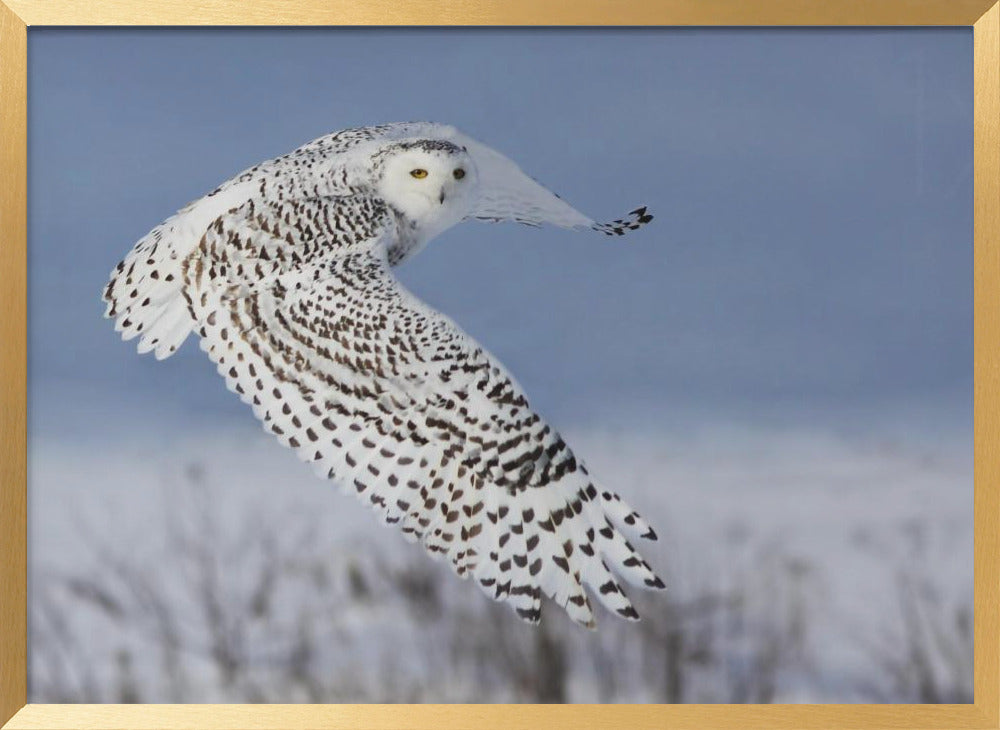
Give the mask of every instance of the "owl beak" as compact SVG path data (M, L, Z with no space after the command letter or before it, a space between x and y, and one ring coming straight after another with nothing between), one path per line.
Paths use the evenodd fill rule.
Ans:
M445 200L445 193L443 187L440 191L439 196L439 203L442 204Z

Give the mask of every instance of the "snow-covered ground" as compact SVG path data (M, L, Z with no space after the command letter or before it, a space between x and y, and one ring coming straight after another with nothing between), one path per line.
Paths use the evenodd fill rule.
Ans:
M68 425L46 429L30 442L30 556L33 593L33 699L58 699L57 684L70 700L121 698L124 675L136 697L149 701L251 699L258 696L220 681L210 638L193 628L185 671L200 681L166 687L161 659L142 649L151 631L130 624L133 609L107 609L124 570L164 583L163 598L179 625L204 623L198 570L187 572L177 550L195 555L191 540L218 554L225 596L248 595L262 571L246 554L260 549L259 538L291 566L291 554L350 579L343 593L289 585L273 593L286 633L299 630L303 615L337 616L337 622L309 637L321 672L356 678L358 699L405 699L398 688L412 682L419 700L474 700L485 695L467 676L433 684L422 674L445 671L454 661L426 658L427 646L413 637L429 631L457 633L448 616L487 615L498 640L532 644L539 630L521 627L511 612L484 614L493 604L440 566L429 574L447 607L432 621L397 596L402 584L378 579L431 566L420 550L378 523L363 505L339 494L246 419L207 421L195 428L162 428L175 417L160 413L154 418L117 420L135 427L109 441L105 423L88 434ZM638 606L646 616L737 588L747 616L792 611L796 648L782 655L773 700L782 701L913 700L892 682L886 667L906 658L914 627L905 620L909 595L932 633L946 631L972 602L972 454L968 438L898 439L887 427L862 435L819 429L705 423L685 433L612 419L603 424L565 428L563 433L599 479L616 489L655 525L661 540L644 548L648 558L668 582L668 592L647 597ZM553 622L570 657L602 651L620 664L649 662L637 627L603 614L597 636L562 625L552 609L542 619ZM572 701L658 701L664 696L640 680L598 691L594 673L570 671L565 699ZM959 673L962 686L972 682L969 661L937 646L932 671ZM516 699L524 695L500 678L485 698ZM259 697L292 701L323 696L292 689ZM758 638L751 620L732 640L743 645ZM255 630L261 648L278 639L263 626ZM81 669L66 669L84 660L93 674L81 686ZM238 617L245 604L222 607ZM795 598L777 606L777 593ZM53 650L60 640L73 649Z

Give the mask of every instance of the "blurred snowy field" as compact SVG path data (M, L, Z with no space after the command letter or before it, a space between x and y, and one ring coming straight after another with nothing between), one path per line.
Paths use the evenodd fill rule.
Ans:
M107 442L107 424L95 429L92 440L69 421L30 444L32 619L32 692L34 701L214 701L396 700L445 701L762 701L802 702L927 701L913 651L923 652L937 701L967 701L972 684L971 650L963 646L972 602L972 457L968 438L901 439L887 426L851 432L702 423L686 433L613 422L562 429L597 477L620 492L654 524L661 538L644 552L668 583L668 593L636 597L645 622L629 625L603 613L596 635L571 625L552 607L543 613L543 629L530 628L377 521L364 506L321 481L247 418L186 424L181 414L166 413L117 418L138 428ZM476 683L460 667L482 667L482 655L457 650L470 640L527 647L508 664L529 671L557 645L562 661L556 694L534 695L553 678L500 676ZM706 630L678 619L686 607L729 596L739 608L725 614L711 650L732 656L700 658L670 658L682 648L643 633L676 630L688 638ZM159 650L165 635L154 617L165 612L177 626L175 667L168 672ZM764 671L752 663L767 660L767 693L740 695L742 684ZM296 637L308 643L309 669L288 673ZM322 582L297 581L295 564L326 575ZM269 620L256 617L253 593L265 592ZM683 678L684 693L660 675L665 666ZM237 656L220 658L219 625L227 647ZM414 598L407 577L428 583ZM190 562L192 557L211 561L211 571ZM773 647L756 644L780 634Z

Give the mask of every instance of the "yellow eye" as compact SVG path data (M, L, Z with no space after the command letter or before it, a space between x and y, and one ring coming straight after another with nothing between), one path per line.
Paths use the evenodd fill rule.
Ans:
M463 179L466 173L465 173L464 169L460 168L456 168L453 172L454 178L458 180Z
M426 178L428 174L427 170L418 168L410 171L411 176L417 179L421 179Z

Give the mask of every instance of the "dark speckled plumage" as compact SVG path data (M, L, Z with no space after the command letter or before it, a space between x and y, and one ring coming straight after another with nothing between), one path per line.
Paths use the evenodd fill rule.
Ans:
M115 270L105 292L109 312L125 336L140 336L140 348L167 357L192 329L226 381L274 435L323 476L334 480L434 555L446 557L460 576L471 576L492 598L509 602L523 620L538 621L542 594L552 597L575 621L592 626L591 596L623 618L638 618L618 580L645 587L664 587L628 540L655 537L651 528L615 494L598 485L559 434L532 410L524 393L501 365L453 322L410 295L392 275L391 265L411 252L406 241L420 233L391 202L378 197L353 151L361 150L372 169L404 146L448 154L479 144L462 136L437 139L424 135L411 142L395 125L340 132L243 173L150 232ZM565 205L543 198L537 207L516 208L518 190L511 184L503 194L516 205L502 216L494 196L464 217L490 217L591 227L617 236L649 221L644 208L609 224L595 224ZM328 164L342 154L344 164Z

